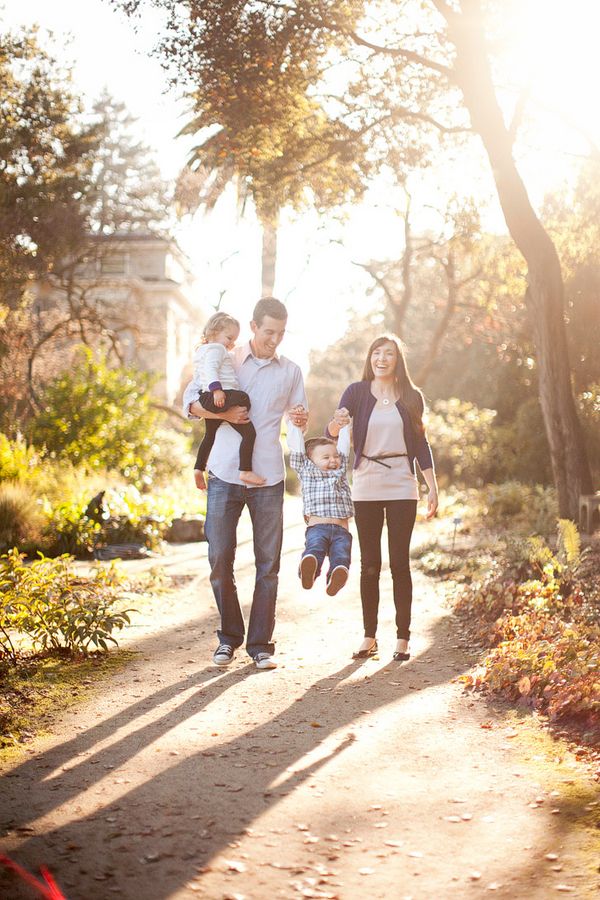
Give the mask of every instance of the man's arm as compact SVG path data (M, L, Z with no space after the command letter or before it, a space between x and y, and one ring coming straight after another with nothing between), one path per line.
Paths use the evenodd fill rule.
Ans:
M221 413L214 413L207 410L203 407L197 399L188 404L186 411L188 417L193 418L218 419L233 424L244 424L250 421L247 408L240 406L235 406Z

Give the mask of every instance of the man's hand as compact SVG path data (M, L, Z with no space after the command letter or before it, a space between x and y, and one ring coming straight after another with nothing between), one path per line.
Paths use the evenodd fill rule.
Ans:
M247 408L240 406L235 406L224 412L215 413L205 410L198 401L194 401L189 405L189 410L192 415L199 418L216 419L234 424L245 424L250 421Z
M228 410L219 415L222 420L236 425L245 424L250 421L247 407L241 406L233 406Z
M342 408L336 409L333 415L333 421L341 427L343 427L349 424L351 420L347 408L343 407Z
M220 389L213 390L213 401L216 407L220 408L224 406L226 397L224 391Z
M306 427L308 420L308 412L302 404L298 404L287 411L287 417L294 425L303 429Z

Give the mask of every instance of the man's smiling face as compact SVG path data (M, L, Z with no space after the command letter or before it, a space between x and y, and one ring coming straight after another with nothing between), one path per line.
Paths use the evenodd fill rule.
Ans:
M254 320L250 324L253 335L251 342L254 355L258 358L267 359L271 358L275 353L284 336L286 328L287 320L281 320L268 316L264 316L259 326Z

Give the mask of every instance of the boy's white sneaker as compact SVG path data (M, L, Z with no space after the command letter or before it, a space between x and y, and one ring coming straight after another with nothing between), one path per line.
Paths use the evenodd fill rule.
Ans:
M326 589L326 593L330 596L334 596L347 582L349 571L346 566L336 566L329 575Z
M266 670L273 669L277 667L277 663L270 653L264 652L260 652L254 657L254 661L256 668L262 670Z

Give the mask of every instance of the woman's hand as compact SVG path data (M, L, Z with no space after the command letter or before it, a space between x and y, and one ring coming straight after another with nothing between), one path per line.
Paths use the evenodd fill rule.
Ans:
M336 409L333 415L332 421L334 421L340 428L350 424L351 419L347 408L343 407L342 408Z
M426 518L428 520L432 519L436 514L439 505L438 494L437 489L433 488L429 490L428 497L428 504Z

